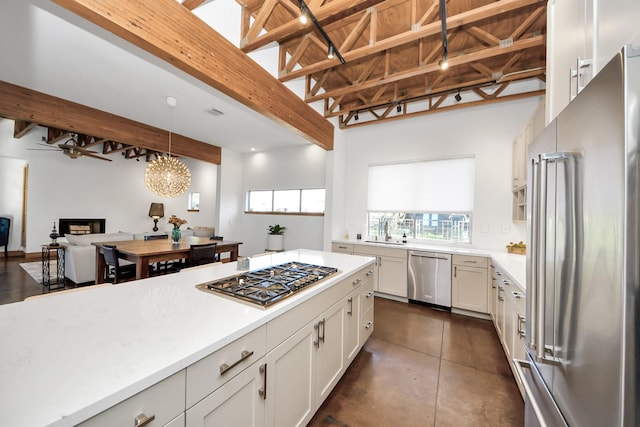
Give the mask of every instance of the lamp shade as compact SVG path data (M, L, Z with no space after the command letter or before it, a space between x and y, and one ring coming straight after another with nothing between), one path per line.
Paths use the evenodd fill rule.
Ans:
M164 207L163 203L151 203L149 211L149 216L153 218L160 218L164 217Z

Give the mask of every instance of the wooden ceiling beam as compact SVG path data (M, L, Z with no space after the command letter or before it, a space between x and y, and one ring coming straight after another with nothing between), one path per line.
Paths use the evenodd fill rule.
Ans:
M390 76L382 78L377 78L338 89L326 91L320 94L306 98L306 102L312 102L339 95L360 91L364 89L368 89L393 82L422 75L441 69L437 63L432 63L428 65L411 69L396 73ZM449 70L454 67L479 61L489 58L520 51L540 46L544 46L545 40L545 36L538 36L514 42L511 46L503 47L492 47L449 58Z
M356 14L386 0L335 0L316 9L310 6L315 17L322 27L325 28L330 24L342 19L348 16ZM265 34L261 35L253 40L245 40L241 41L241 49L245 52L251 52L273 42L282 43L286 41L303 35L309 31L309 28L300 23L299 19L296 16L294 19L276 28L272 29Z
M34 122L27 121L21 120L14 120L14 131L13 138L18 139L25 135L29 132L34 128L38 126L38 123Z
M52 0L63 7L163 60L257 112L294 131L304 138L327 150L333 149L334 128L332 124L285 86L272 77L269 73L195 15L174 0L111 0L107 2L99 0Z
M429 23L417 29L412 29L376 42L373 46L367 46L341 53L346 62L352 62L370 55L408 43L416 41L422 38L441 33L441 23L438 21ZM460 27L469 25L485 19L537 4L543 4L544 0L502 0L447 18L447 27L450 31ZM298 78L308 74L313 74L336 65L336 60L323 60L314 64L300 68L279 76L280 80L284 82Z
M51 144L67 136L70 132L93 135L110 140L162 152L168 152L169 132L122 117L8 83L0 81L0 115L15 120L31 121L47 127L52 132L46 143ZM172 153L217 164L221 162L221 151L220 147L172 133Z
M532 91L492 98L485 100L480 100L441 107L442 103L446 100L449 95L438 96L436 101L432 103L432 97L429 101L429 105L426 110L415 111L410 113L406 112L400 115L387 117L382 120L389 121L401 120L410 117L417 117L438 112L478 106L483 105L487 105L500 102L511 101L531 97L544 96L545 90L532 90ZM352 121L354 115L350 113L344 120L340 120L340 129L369 125L379 122L379 120L361 121L358 122Z
M207 0L184 0L181 5L189 10L193 10L202 4Z

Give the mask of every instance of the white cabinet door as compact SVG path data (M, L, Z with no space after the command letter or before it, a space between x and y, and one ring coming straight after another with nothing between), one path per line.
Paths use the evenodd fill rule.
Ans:
M638 42L638 38L640 34L637 23L640 12L640 2L637 0L602 0L597 2L597 50L596 71L600 71L613 57L621 48L625 44L636 38L635 42Z
M547 61L547 88L546 95L547 113L547 123L557 116L566 106L589 81L593 76L593 64L596 35L594 29L593 6L594 0L557 0L549 2L547 13L548 24L547 51L547 58L553 58Z
M232 425L251 427L264 427L264 417L265 403L263 396L265 381L264 365L262 359L247 368L214 392L210 394L186 412L186 427L202 427Z
M344 299L325 312L317 322L319 330L319 343L317 347L316 370L317 395L316 404L318 406L323 402L340 378L344 368L344 325L346 313L348 308L347 299Z
M406 298L407 296L407 263L406 258L385 257L381 256L380 258L378 274L379 278L377 291L381 292Z
M469 310L481 313L488 313L487 268L470 267L459 265L453 265L452 292L452 307L462 309Z
M313 415L316 409L314 400L316 351L317 331L314 327L315 323L312 321L266 355L267 375L265 409L265 426L270 427L293 426L306 425Z
M360 288L357 288L349 295L346 301L347 307L344 313L344 362L345 366L348 366L356 356L360 348L360 330L359 326L361 313L361 292Z
M497 280L498 280L497 272L495 266L491 264L491 283L490 306L490 314L494 325L496 324L497 304L498 284Z

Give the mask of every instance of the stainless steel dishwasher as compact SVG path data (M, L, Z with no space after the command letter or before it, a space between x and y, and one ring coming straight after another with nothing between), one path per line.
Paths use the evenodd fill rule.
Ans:
M408 299L412 302L418 302L444 309L451 311L451 255L446 253L419 251L409 251L408 274Z

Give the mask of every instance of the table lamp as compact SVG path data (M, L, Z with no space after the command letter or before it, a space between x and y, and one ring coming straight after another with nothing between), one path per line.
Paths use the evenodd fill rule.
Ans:
M151 203L149 211L149 217L153 218L154 223L153 232L158 231L157 223L158 223L159 218L163 218L164 216L164 207L163 203Z

